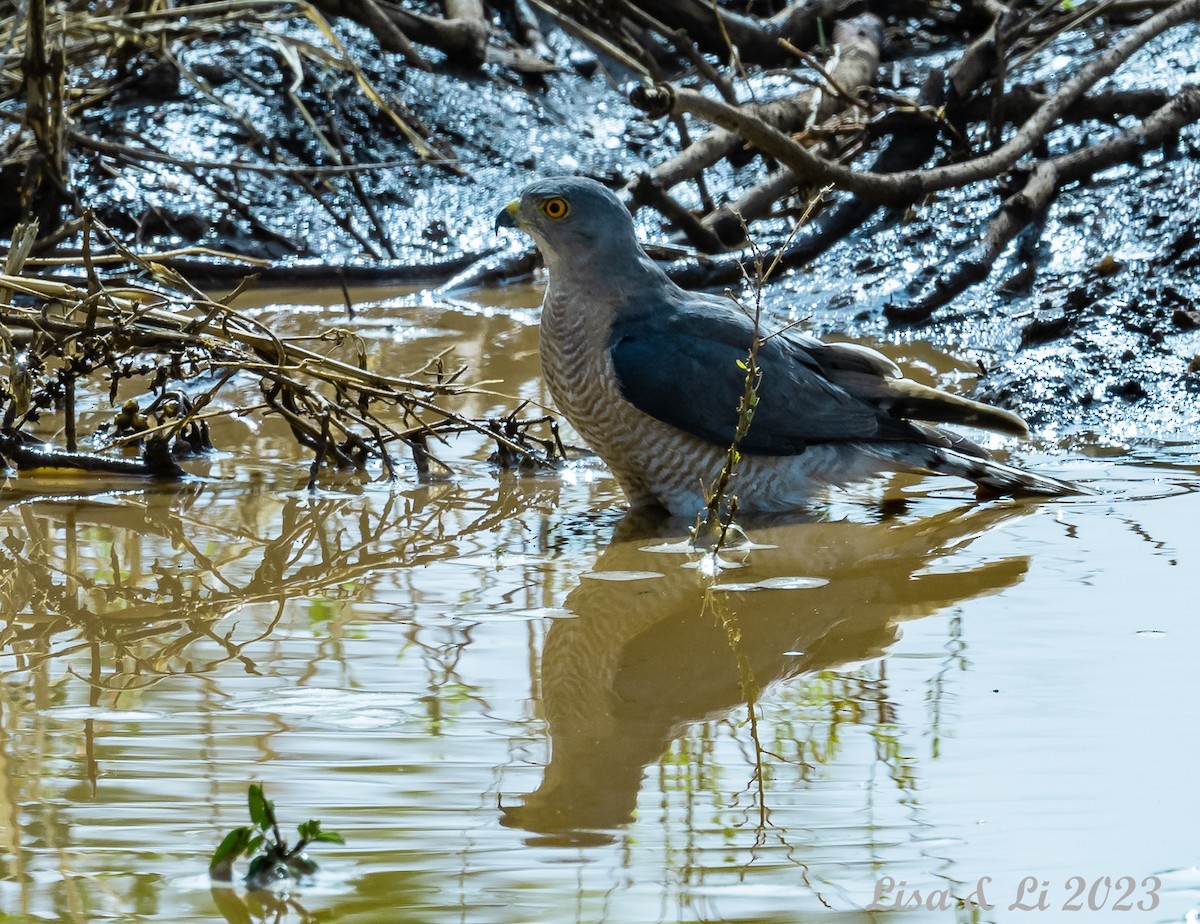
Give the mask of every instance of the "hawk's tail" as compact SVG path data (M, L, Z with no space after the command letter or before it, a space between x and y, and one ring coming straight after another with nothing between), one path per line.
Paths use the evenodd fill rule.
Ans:
M1091 490L1071 482L1027 471L986 458L969 455L951 448L931 446L927 448L927 464L919 466L932 472L957 476L970 480L983 489L996 494L1022 496L1065 496L1094 494Z

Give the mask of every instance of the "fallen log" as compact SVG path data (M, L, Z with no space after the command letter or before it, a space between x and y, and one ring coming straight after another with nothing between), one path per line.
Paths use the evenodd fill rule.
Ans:
M83 475L104 475L158 478L181 478L187 473L172 458L167 441L162 439L147 440L139 458L118 458L90 453L59 449L16 432L0 433L0 460L5 460L16 468L19 473L60 476Z

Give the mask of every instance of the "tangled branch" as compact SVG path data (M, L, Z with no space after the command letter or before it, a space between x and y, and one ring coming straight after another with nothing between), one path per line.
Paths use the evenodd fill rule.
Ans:
M439 357L407 376L384 375L367 367L365 350L351 331L332 329L322 333L323 352L308 346L309 338L284 338L232 306L241 289L222 299L210 298L154 258L133 254L107 228L97 230L120 256L139 267L154 284L104 281L85 252L89 284L83 288L10 267L0 278L0 331L9 381L0 384L0 454L21 469L69 468L128 474L175 476L181 473L175 459L212 449L209 425L218 417L273 414L285 421L296 442L313 453L312 482L324 467L362 470L375 461L394 475L394 451L407 447L421 476L444 467L429 450L428 441L467 431L481 434L515 463L550 465L560 445L555 439L537 440L528 431L547 419L494 421L469 419L445 407L444 401L473 391L461 382L465 368L447 369ZM133 392L96 440L99 453L79 452L76 410L79 392L116 406L118 398ZM236 377L256 377L262 401L251 406L222 406L217 399ZM63 445L51 445L30 431L49 414L62 420ZM10 253L27 253L34 231L27 228ZM121 452L131 446L141 450L133 460Z

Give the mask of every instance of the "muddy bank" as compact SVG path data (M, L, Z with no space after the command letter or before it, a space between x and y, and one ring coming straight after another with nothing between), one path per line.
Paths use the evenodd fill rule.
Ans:
M478 72L447 67L431 72L407 67L397 55L381 53L369 31L346 19L335 20L337 36L391 111L429 137L433 155L423 158L406 133L369 97L351 69L310 60L291 62L272 33L322 49L330 45L313 25L289 20L270 30L249 27L215 41L191 40L176 51L183 78L157 71L136 75L105 107L88 110L79 121L78 134L105 145L76 163L83 198L106 223L149 247L205 246L293 266L311 277L327 267L347 267L355 277L442 281L481 256L508 245L491 231L496 206L535 176L581 172L616 183L633 172L659 143L660 127L642 121L592 57L577 69L526 78L497 65ZM141 160L132 151L169 154L169 159ZM218 165L233 163L249 167L230 172ZM342 161L359 169L339 173Z
M532 74L499 61L468 68L426 50L432 71L412 66L397 52L382 52L370 30L345 18L331 19L332 33L315 21L273 15L211 28L163 28L175 65L166 69L153 55L132 55L103 104L81 107L69 128L83 152L70 165L81 202L131 243L152 250L196 245L267 260L267 278L290 281L330 277L335 266L343 278L444 283L483 265L498 265L510 279L536 269L525 242L493 232L495 209L535 176L582 172L620 188L680 153L680 123L697 137L706 127L694 118L673 122L645 114L629 102L634 72L542 19L550 69ZM1000 202L991 183L944 190L904 208L875 207L857 230L767 286L764 303L780 320L803 318L819 333L931 339L979 365L975 394L1024 413L1047 440L1087 445L1193 438L1200 425L1194 394L1199 387L1200 212L1195 204L1200 134L1192 124L1130 163L1110 167L1067 187L1038 220L1003 251L984 281L919 317L908 313L957 259L979 242ZM915 20L889 18L878 76L881 92L914 101L931 70L951 67L963 54L963 41ZM1200 68L1200 29L1193 22L1151 42L1095 89L1178 93ZM1080 29L1055 35L1024 57L1009 81L1052 88L1066 78L1065 68L1104 48L1104 34ZM685 183L673 193L684 210L739 200L777 166L736 153L704 171L704 188ZM1077 119L1051 132L1035 156L1064 154L1138 123L1128 117L1114 126L1101 119ZM680 278L719 287L736 278L734 254L676 259L671 268ZM794 74L764 71L730 85L738 100L769 99L791 90ZM637 214L644 240L692 250L663 215L643 207ZM794 211L754 223L753 237L768 252L789 238ZM188 256L177 263L196 280L239 274L228 262ZM0 140L15 138L12 120L0 124Z

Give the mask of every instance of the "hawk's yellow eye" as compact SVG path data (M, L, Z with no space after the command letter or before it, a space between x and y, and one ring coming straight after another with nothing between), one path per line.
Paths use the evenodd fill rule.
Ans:
M544 201L541 206L542 210L546 216L552 219L557 220L565 218L570 213L570 206L566 199L559 197L554 197Z

